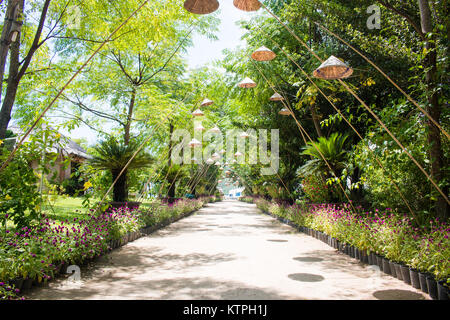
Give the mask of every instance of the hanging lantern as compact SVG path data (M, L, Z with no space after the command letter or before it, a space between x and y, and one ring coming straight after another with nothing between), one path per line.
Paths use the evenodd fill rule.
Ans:
M197 158L195 157L194 157L190 160L193 162L197 162Z
M209 14L215 11L219 8L219 2L216 0L186 0L184 3L184 8L188 11L195 14Z
M235 7L241 10L246 11L256 11L260 9L261 5L261 3L257 0L234 0L233 3Z
M228 162L225 162L224 165L227 166L229 165Z
M221 131L217 126L209 130L210 132L217 133L221 133Z
M204 99L202 103L201 102L201 107L204 107L212 105L214 103L213 101L208 99Z
M195 117L205 116L204 115L204 114L200 109L198 109L196 110L191 114Z
M201 124L193 129L196 131L204 131L205 129Z
M218 180L218 183L222 183L223 181L222 180Z
M247 132L244 132L240 134L240 137L245 139L248 138L249 138L249 136Z
M239 152L236 152L234 156L237 157L243 156L243 154L242 153L238 151Z
M234 158L232 162L233 164L237 163L237 160L235 159Z
M323 79L330 80L342 79L347 78L353 74L353 69L343 62L334 56L330 56L326 61L321 64L319 68L316 69L313 73L314 77Z
M220 166L219 170L223 170L225 168L221 167Z
M257 84L252 80L249 78L247 77L237 85L242 88L252 88L256 87Z
M263 46L259 48L254 52L253 52L251 56L252 58L253 59L257 61L269 61L273 60L276 56L276 54L265 46Z
M215 164L216 166L220 166L222 164L220 162L216 162Z
M206 160L206 163L210 165L214 163L214 160L210 158Z
M220 154L225 154L226 152L226 151L222 149L220 152Z
M196 139L195 138L191 140L188 145L191 147L197 147L202 146L202 143Z
M212 158L216 160L219 159L220 159L220 155L218 153L214 153L212 156Z
M285 108L284 108L280 110L279 113L281 115L286 116L291 115L291 113L289 109Z
M276 93L270 97L269 100L272 101L281 101L285 99L278 93Z

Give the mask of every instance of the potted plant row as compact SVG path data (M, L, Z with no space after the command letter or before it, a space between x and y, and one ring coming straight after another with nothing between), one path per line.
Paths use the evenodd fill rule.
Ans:
M407 283L429 295L434 300L449 300L450 291L445 285L445 281L437 281L432 274L423 272L399 262L392 261L381 255L367 250L363 250L338 240L320 231L306 227L297 225L288 219L280 217L268 211L262 210L264 213L274 217L280 221L295 227L300 231L308 235L316 238L331 246L337 250L353 258L357 259L366 264L378 266L383 272Z

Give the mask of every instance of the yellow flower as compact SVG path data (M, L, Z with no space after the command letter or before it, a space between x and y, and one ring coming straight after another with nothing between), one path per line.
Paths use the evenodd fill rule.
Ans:
M56 134L55 138L56 137L58 140L61 136L61 135L60 133Z
M85 183L84 184L84 190L86 190L92 187L92 185L90 181L89 181Z
M0 140L0 147L3 143L3 140Z
M5 197L5 201L6 199L7 201L12 199L13 198L9 195L6 195Z
M368 78L363 84L363 86L365 86L369 87L375 84L376 83L372 78Z

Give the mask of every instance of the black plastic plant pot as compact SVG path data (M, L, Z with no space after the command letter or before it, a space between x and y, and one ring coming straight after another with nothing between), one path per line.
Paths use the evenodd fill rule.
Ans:
M437 300L438 298L438 292L437 283L435 279L430 274L428 277L427 275L426 282L427 280L428 293L433 300Z
M408 284L411 284L411 281L409 269L407 266L401 265L401 271L402 277L404 282Z
M382 265L382 269L384 273L391 275L392 274L390 268L389 260L385 258L383 258L382 261L383 261Z
M397 276L394 262L390 261L389 260L389 265L391 274L393 277L398 278Z
M23 285L24 281L24 279L22 278L17 278L11 281L10 282L11 285L14 285L14 288L17 289L22 290Z
M373 265L372 254L371 252L370 252L367 257L368 263L369 265Z
M369 264L373 265L377 265L377 260L376 256L374 252L371 252L370 255L371 263Z
M378 255L376 255L377 265L380 269L381 270L383 270L383 260L382 256Z
M397 263L394 263L394 266L396 271L396 275L398 279L403 281L403 277L401 269L401 265Z
M359 249L355 247L354 250L354 258L359 260Z
M421 291L428 294L428 288L427 284L426 277L429 276L429 275L425 273L419 272L419 279L420 287Z
M414 269L410 269L410 274L411 284L414 288L419 289L420 289L419 273L418 271Z
M33 283L33 279L27 278L28 279L24 279L23 283L22 290L30 290L32 287Z
M369 254L364 250L362 253L361 260L363 263L368 264L369 264Z
M449 293L449 288L444 286L444 281L440 281L437 283L438 291L438 299L441 300L450 300Z

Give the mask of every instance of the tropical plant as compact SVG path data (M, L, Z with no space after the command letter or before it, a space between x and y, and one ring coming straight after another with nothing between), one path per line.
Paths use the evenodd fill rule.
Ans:
M127 144L118 141L113 137L110 138L99 143L94 149L95 153L96 153L90 161L92 166L101 170L106 170L111 173L113 182L117 180L114 186L113 193L113 201L118 202L123 202L128 200L128 189L127 182L128 170L132 170L149 166L153 162L151 157L147 154L141 151L133 159L120 177L119 175L140 146L140 140L134 139Z
M313 158L300 168L300 172L306 176L312 174L324 174L327 176L334 175L339 176L339 174L346 166L346 152L344 148L345 143L349 135L342 135L339 133L333 133L329 138L319 137L317 142L308 142L302 154L311 156Z

